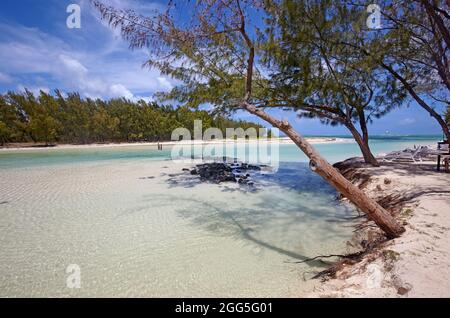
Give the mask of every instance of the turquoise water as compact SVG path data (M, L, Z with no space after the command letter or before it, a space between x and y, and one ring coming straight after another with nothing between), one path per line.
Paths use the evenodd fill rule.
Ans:
M80 148L78 149L38 149L0 152L0 168L12 168L70 164L80 164L94 162L125 160L139 160L141 159L162 160L170 158L170 150L157 151L155 146L142 147L138 146L132 146L130 147L105 147L93 149Z
M181 170L193 164L178 164L170 160L171 149L158 150L149 146L113 147L78 149L40 149L0 152L0 297L92 297L96 296L107 297L297 297L319 282L307 279L325 267L321 262L297 263L313 256L352 252L347 242L352 237L357 213L352 205L336 200L337 192L309 169L306 158L294 145L284 144L280 146L280 166L275 172L254 176L255 188L249 188L232 183L223 184L199 183L197 177ZM373 140L371 144L375 153L435 143L439 137L399 137ZM357 146L349 138L342 142L314 145L331 162L359 154ZM81 288L72 289L66 284L68 277L66 270L71 263L79 266L81 273ZM249 149L256 146L238 145Z
M384 154L392 151L405 149L421 145L435 145L441 140L441 136L408 136L386 137L378 137L376 136L371 139L370 144L371 150L375 155ZM347 137L343 143L331 143L315 144L314 146L319 152L323 156L329 161L333 163L352 157L361 156L359 148L352 138ZM280 145L280 161L297 161L304 162L308 161L307 157L294 145Z
M35 149L15 151L0 151L0 169L9 168L40 166L66 164L79 164L93 162L137 160L161 160L170 159L171 155L171 149L168 145L161 151L156 150L156 146L124 146L122 147L104 147L92 149L81 148L79 149ZM370 145L374 155L421 145L435 144L440 140L440 136L410 136L388 137L375 137L371 140ZM351 157L360 156L360 152L357 144L352 141L354 139L341 137L345 142L316 144L314 146L326 159L333 163ZM308 162L307 158L294 144L281 144L279 147L279 162ZM248 148L253 146L240 145L236 147L246 147L248 152Z

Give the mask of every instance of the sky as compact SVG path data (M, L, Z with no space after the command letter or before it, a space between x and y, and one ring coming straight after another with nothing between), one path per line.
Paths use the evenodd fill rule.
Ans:
M145 49L131 51L117 30L112 29L99 19L99 14L92 7L88 0L3 0L0 4L0 93L11 91L22 91L26 88L38 94L39 90L50 92L56 89L66 92L78 91L82 96L106 98L123 97L134 100L142 99L150 101L154 92L170 90L175 84L171 79L161 75L158 71L142 67L149 55ZM440 134L440 128L424 110L414 103L410 103L409 107L405 106L392 112L370 125L369 129L372 134L381 135L387 132L391 134ZM327 126L314 119L298 119L294 112L272 111L273 115L290 120L295 128L305 135L336 135L349 134L345 128ZM131 9L143 14L150 14L155 10L163 10L167 1L119 0L105 0L104 2L118 8ZM67 28L66 21L69 15L66 10L70 4L78 4L81 9L81 28ZM239 111L234 117L266 124L252 115Z

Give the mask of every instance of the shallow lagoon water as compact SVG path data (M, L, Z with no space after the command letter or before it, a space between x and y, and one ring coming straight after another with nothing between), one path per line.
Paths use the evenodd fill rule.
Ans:
M198 184L180 171L185 166L166 160L170 151L159 152L144 147L64 150L56 149L0 153L0 296L297 296L315 282L305 280L324 266L318 262L294 263L319 254L339 253L346 250L346 241L352 236L352 217L356 215L353 207L336 201L336 192L311 172L291 144L280 146L282 164L277 172L256 178L256 191L230 184ZM81 269L81 289L71 289L66 286L68 264L77 264ZM316 145L325 154L328 147L336 147L337 143ZM337 160L353 153L338 153L328 148ZM389 151L389 147L400 147L386 142L379 151ZM416 140L400 141L409 145L420 143Z

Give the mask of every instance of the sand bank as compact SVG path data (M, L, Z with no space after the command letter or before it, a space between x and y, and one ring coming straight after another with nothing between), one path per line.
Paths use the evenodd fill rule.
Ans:
M359 181L364 183L365 191L373 197L384 202L405 226L406 232L399 238L385 242L367 255L357 264L345 266L342 270L338 271L335 279L330 279L309 293L302 295L308 297L450 297L450 211L450 174L435 171L435 162L430 161L418 164L406 163L384 163L378 168L362 166L360 160L356 160L361 166L353 169L353 175L358 176ZM378 230L374 228L367 231L368 235L373 237Z
M242 139L234 140L227 139L215 140L202 140L184 141L178 142L174 141L154 142L135 142L113 143L102 143L82 144L78 145L72 144L57 144L53 146L46 146L42 144L24 143L10 144L0 148L0 151L16 150L49 149L76 149L122 147L136 147L143 146L154 147L156 148L158 144L162 145L164 150L164 146L172 146L176 144L187 144L191 143L195 145L225 144L242 143L261 143L259 144L268 143L293 144L292 140L288 138L275 138L273 139L252 139L246 140ZM344 138L326 137L307 137L307 139L311 144L327 143L348 142L349 140Z

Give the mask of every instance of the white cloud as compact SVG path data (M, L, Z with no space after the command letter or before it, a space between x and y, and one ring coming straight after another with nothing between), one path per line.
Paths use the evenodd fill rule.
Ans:
M113 28L109 26L108 22L100 18L100 14L97 9L92 6L88 0L81 0L80 5L83 12L88 12L89 15L83 21L84 25L83 29L95 29L99 33L103 33L108 39L107 43L102 43L105 47L104 53L115 53L113 52L128 50L128 45L122 39L121 33L119 28ZM167 7L166 4L156 2L132 0L101 0L106 5L121 10L132 10L144 16L153 16L157 12L164 12Z
M128 99L133 99L134 97L134 96L126 87L121 84L114 84L109 87L111 97L124 97Z
M5 73L0 72L0 82L7 83L9 83L13 81L13 78L7 74Z
M157 80L161 87L162 88L166 90L170 90L174 87L173 86L167 79L168 78L162 77L157 77Z
M48 86L52 89L58 88L67 91L79 91L83 96L108 98L113 97L123 97L131 99L137 99L141 98L150 100L152 94L158 91L171 89L173 86L170 80L155 70L144 69L140 66L148 56L145 51L129 51L126 43L114 36L110 28L106 36L104 30L101 34L98 21L87 23L83 21L82 36L65 30L63 36L52 35L35 28L30 28L20 25L13 26L0 23L0 77L0 82L7 82L16 86L21 85L32 87L43 87ZM82 42L97 32L96 45Z
M166 9L166 5L164 3L160 3L155 1L131 0L103 0L102 2L106 5L110 6L117 9L126 10L130 9L142 15L147 16L154 14L156 12L162 12ZM83 5L85 4L89 5L90 4L85 2L87 1L83 1Z
M42 91L48 94L50 91L49 87L39 86L25 87L24 85L20 84L18 85L17 86L17 90L20 92L25 92L25 90L27 90L34 94L32 95L38 96L40 93Z
M408 117L403 119L400 121L401 126L402 125L410 125L416 123L416 119L411 117Z
M73 74L77 75L79 77L84 77L86 76L88 72L87 68L83 65L77 60L66 55L62 54L60 56L59 54L59 59L66 70Z

